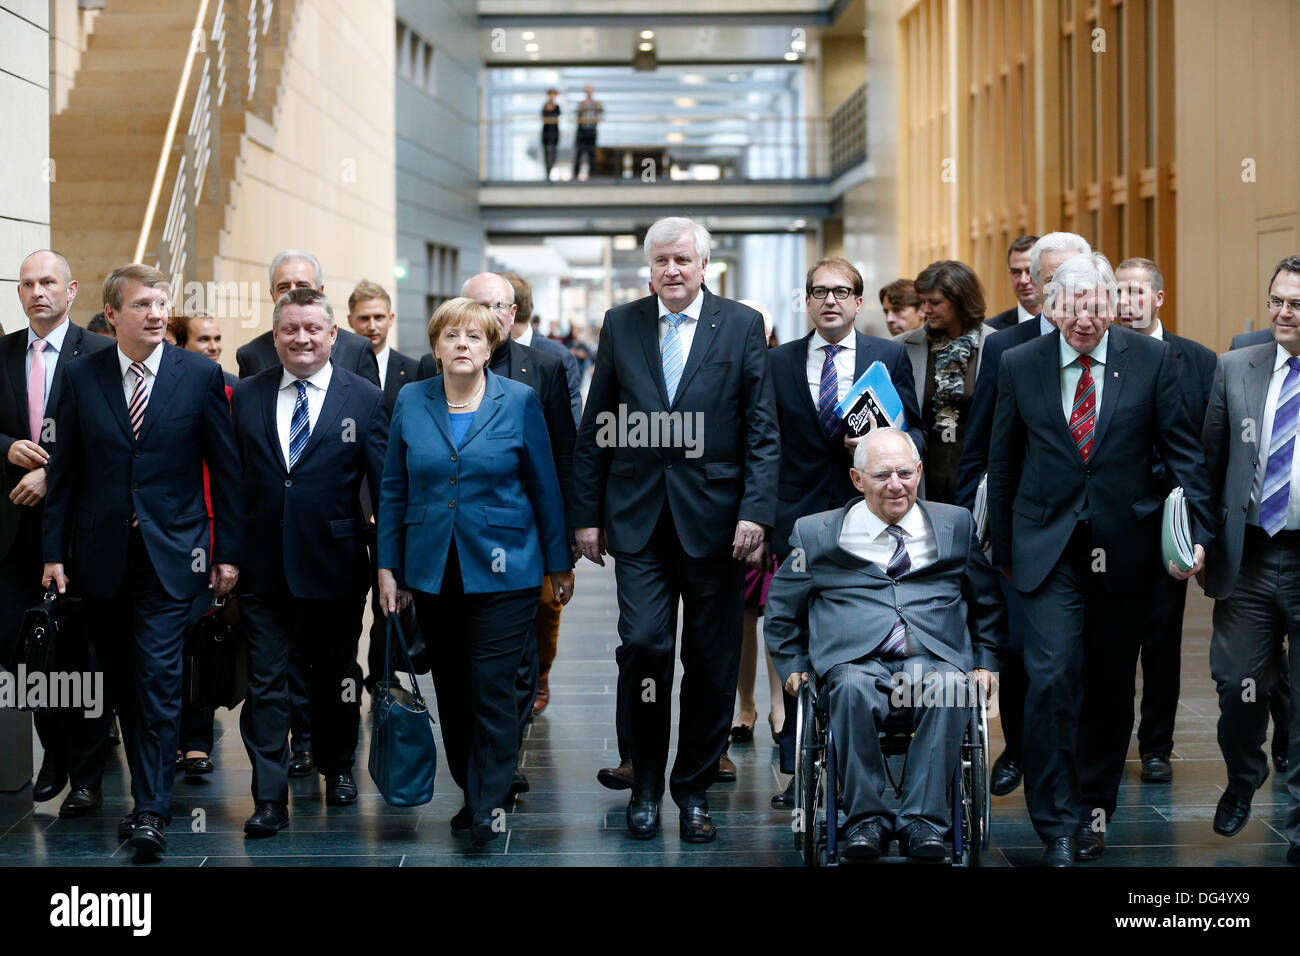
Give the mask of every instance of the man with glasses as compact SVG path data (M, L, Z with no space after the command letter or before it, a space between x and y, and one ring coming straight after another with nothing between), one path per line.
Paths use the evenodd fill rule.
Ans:
M803 337L769 351L781 434L781 451L776 523L759 561L767 561L767 549L782 563L790 553L790 535L797 518L844 506L858 495L848 475L859 439L847 433L834 407L875 360L883 363L902 402L910 434L922 453L926 442L911 367L903 345L855 331L854 323L863 301L863 277L848 260L832 257L819 260L806 274L806 308L814 329ZM795 721L787 719L780 734L781 772L794 773ZM784 792L772 798L775 808L793 808L793 777ZM786 714L794 714L797 701L786 694Z
M1219 357L1202 436L1210 478L1217 535L1206 559L1204 589L1215 601L1209 664L1219 692L1218 739L1227 769L1227 786L1216 808L1212 829L1224 836L1235 836L1249 820L1252 797L1269 773L1262 746L1268 719L1267 703L1278 682L1283 636L1300 633L1300 582L1295 573L1300 564L1300 456L1296 452L1297 423L1300 418L1300 255L1279 261L1270 282L1266 303L1275 340L1224 353ZM1300 865L1300 763L1291 764L1286 780L1289 799L1281 827L1289 843L1286 861ZM1292 688L1300 681L1300 660L1292 647L1288 656ZM1300 728L1293 715L1290 725L1290 753L1300 745Z

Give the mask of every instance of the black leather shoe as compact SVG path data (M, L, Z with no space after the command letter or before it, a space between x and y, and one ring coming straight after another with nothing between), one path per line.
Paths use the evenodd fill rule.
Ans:
M1141 781L1149 783L1168 783L1172 781L1172 767L1167 755L1156 754L1152 753L1142 756L1141 771Z
M1275 771L1279 774L1284 774L1288 772L1289 768L1289 760L1288 755L1282 754L1274 754L1272 759Z
M214 765L209 757L197 757L195 758L185 758L183 762L183 768L184 774L188 776L211 774L214 770Z
M990 789L993 794L999 796L1004 796L1015 790L1022 780L1023 772L1019 762L1013 759L1008 759L1005 753L995 761L992 768Z
M633 788L634 778L631 760L622 760L617 768L603 768L597 772L597 780L603 786L612 790L624 790Z
M346 770L325 775L326 783L326 804L333 806L344 806L356 803L358 792L352 773Z
M682 809L679 816L680 839L688 843L708 843L716 840L717 831L712 821L707 807L692 806Z
M1235 836L1242 829L1249 819L1251 810L1251 800L1242 798L1226 790L1218 802L1213 821L1213 831L1227 837Z
M629 832L635 839L650 839L658 833L660 826L660 806L658 801L649 799L640 799L634 796L630 801L626 813L626 821Z
M508 791L509 795L513 796L517 794L529 792L530 788L529 782L526 776L516 770Z
M1090 824L1081 823L1076 838L1075 860L1080 861L1090 861L1098 859L1104 852L1105 848L1104 831L1094 830Z
M1069 867L1073 865L1077 850L1075 837L1059 837L1048 842L1045 846L1042 865L1046 867Z
M67 774L62 771L50 771L43 765L34 782L32 796L34 802L46 802L59 794L67 784Z
M60 807L58 815L62 818L74 818L86 815L99 809L102 805L102 792L100 788L79 788L71 791Z
M493 827L494 817L489 815L473 818L469 828L471 839L471 845L476 848L482 848L499 836L499 832Z
M150 812L142 812L137 814L134 828L127 843L141 857L152 857L166 850L165 823L160 815Z
M272 836L287 825L289 821L288 807L283 804L267 801L257 801L255 805L255 811L244 824L244 833L250 837L267 837Z
M796 778L792 776L786 787L781 793L774 795L771 799L771 806L775 809L780 809L791 810L795 809L795 796Z
M944 858L947 854L942 835L926 822L916 819L904 831L899 839L899 848L902 855L912 858L932 860Z
M310 751L296 751L291 753L288 773L288 777L305 777L314 772L315 768L314 762Z
M133 811L125 816L119 823L117 827L117 834L119 839L124 840L129 839L133 832L136 824L136 813Z
M843 841L843 853L846 858L862 861L870 861L878 858L884 854L884 830L879 820L868 820L859 823L850 830Z
M451 819L450 826L453 831L461 832L470 830L472 821L472 810L467 806L461 808Z

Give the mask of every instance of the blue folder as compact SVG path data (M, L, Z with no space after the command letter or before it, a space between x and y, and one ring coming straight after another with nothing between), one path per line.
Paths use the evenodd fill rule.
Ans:
M878 426L893 426L906 431L908 427L902 402L884 365L879 361L874 361L852 387L836 408L845 423L846 429L854 435L861 435L867 432L870 418L874 418Z

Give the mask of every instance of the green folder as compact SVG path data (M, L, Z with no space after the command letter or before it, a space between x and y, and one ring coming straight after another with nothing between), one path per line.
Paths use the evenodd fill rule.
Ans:
M1163 507L1161 540L1162 566L1166 571L1171 560L1178 569L1185 571L1190 570L1194 564L1194 552L1190 532L1188 512L1183 489L1177 486L1169 495Z

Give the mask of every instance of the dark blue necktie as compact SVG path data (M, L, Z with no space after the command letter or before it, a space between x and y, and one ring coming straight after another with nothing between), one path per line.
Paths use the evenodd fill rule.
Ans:
M310 432L306 383L300 380L296 384L298 392L290 427L289 458L289 470L294 468L302 453L308 440Z
M843 421L837 412L838 398L838 374L834 361L835 355L845 347L838 345L827 345L823 347L824 355L819 392L819 419L823 430L828 439L835 439L843 432Z

